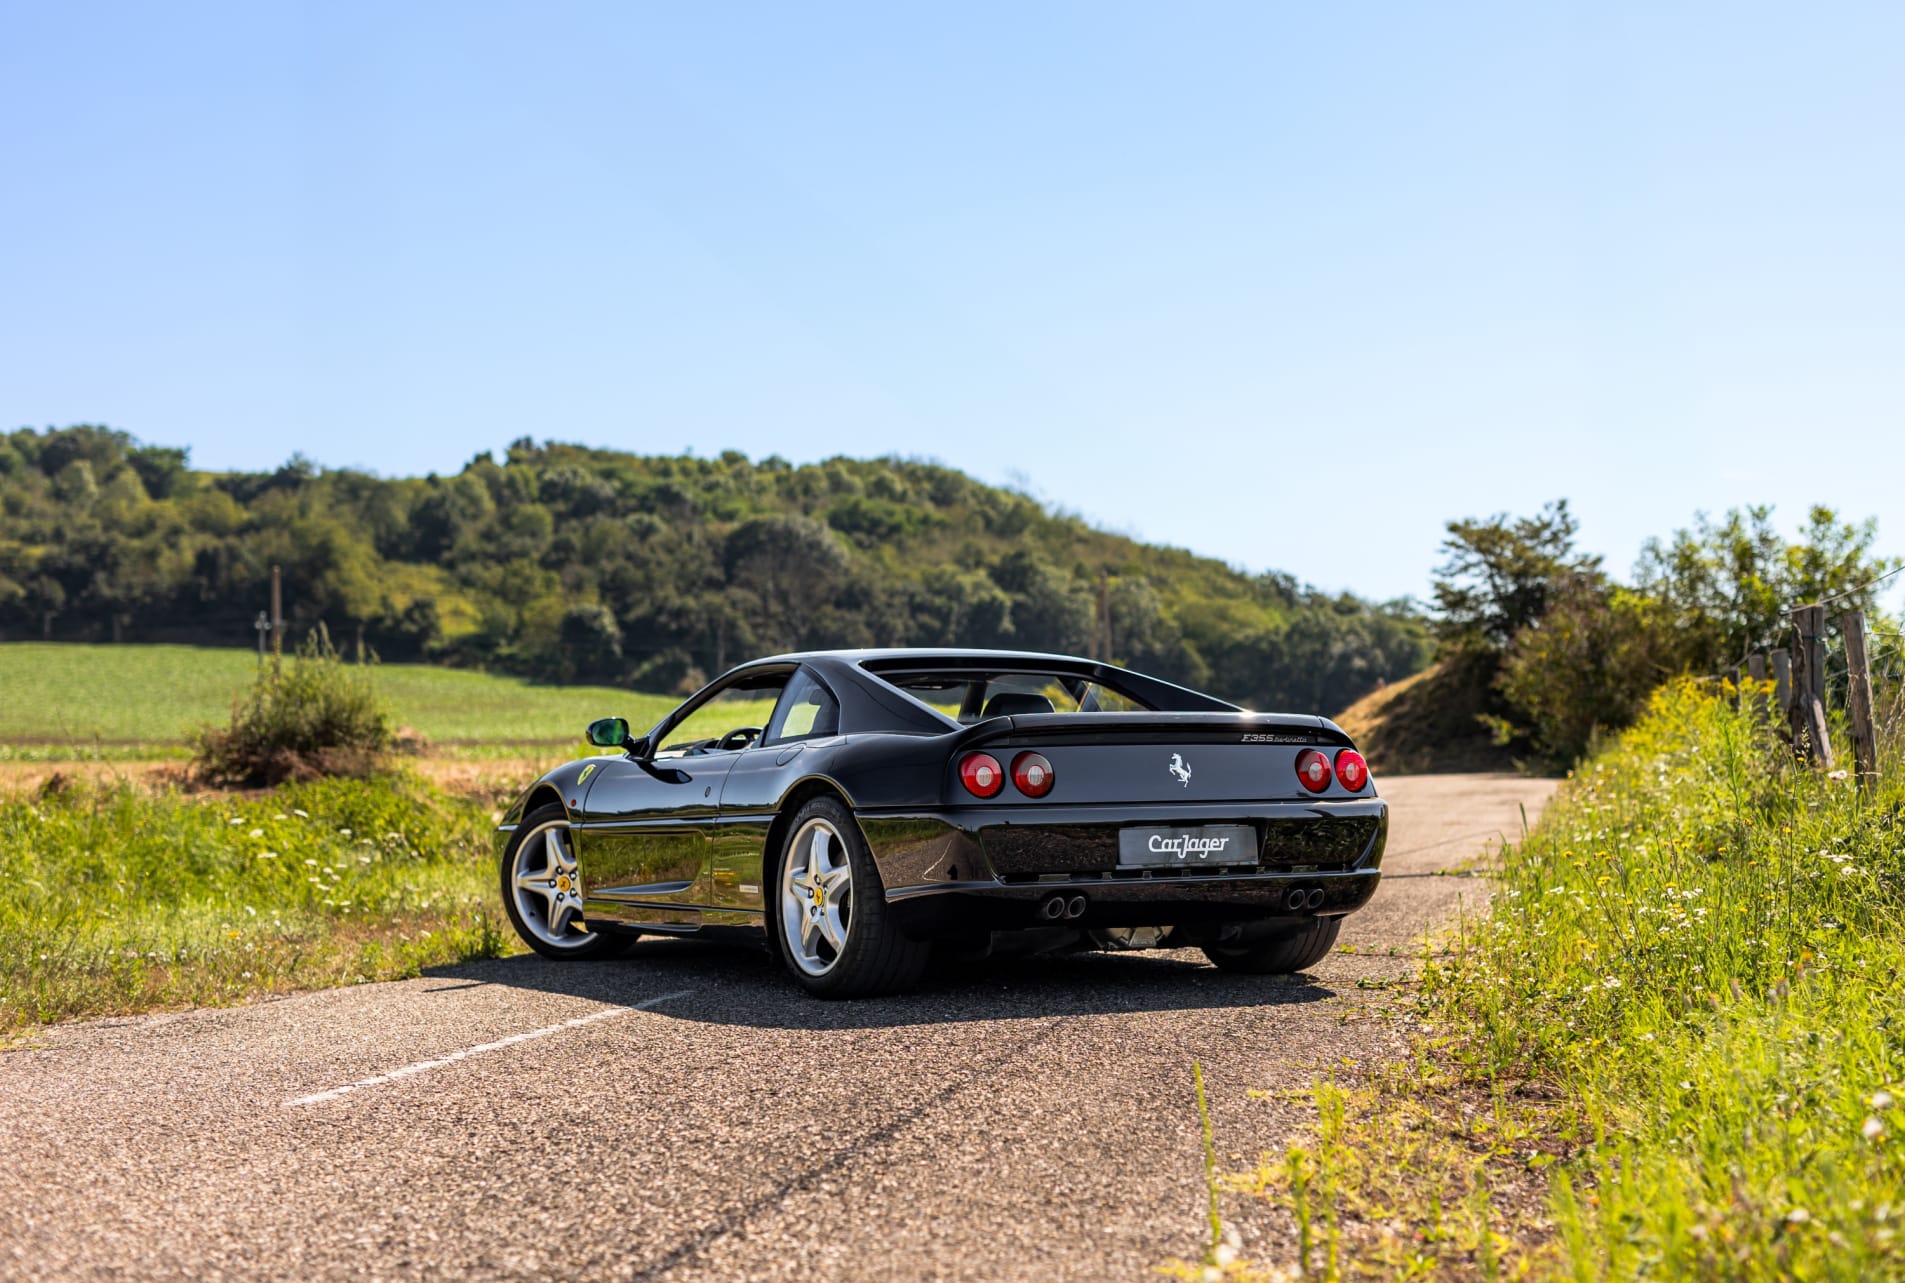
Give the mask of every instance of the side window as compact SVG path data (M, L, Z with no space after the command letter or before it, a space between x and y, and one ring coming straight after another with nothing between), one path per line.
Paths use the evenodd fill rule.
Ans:
M786 679L781 674L768 677L748 680L722 690L702 704L668 732L657 757L698 756L707 753L742 749L757 741Z
M767 744L837 734L839 729L839 710L834 695L803 669L793 677L775 710L762 742Z

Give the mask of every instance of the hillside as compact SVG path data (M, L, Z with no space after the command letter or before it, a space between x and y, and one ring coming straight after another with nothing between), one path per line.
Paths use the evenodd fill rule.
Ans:
M1093 652L1107 606L1113 659L1259 707L1327 712L1422 667L1428 652L1424 623L1408 608L1316 593L1285 574L1250 575L1179 549L1144 545L931 462L839 459L803 466L740 455L659 457L521 440L500 460L480 454L453 477L386 478L294 460L270 474L193 471L185 449L142 445L120 431L80 427L0 435L0 640L160 641L240 648L253 642L252 619L268 604L270 566L282 565L292 639L322 622L348 653L359 642L387 659L498 669L547 681L596 682L670 692L754 654L801 647L954 644Z

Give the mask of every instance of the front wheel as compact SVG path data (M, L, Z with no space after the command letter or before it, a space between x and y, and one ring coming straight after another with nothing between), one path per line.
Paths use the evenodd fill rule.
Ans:
M906 937L892 921L872 856L849 809L831 798L810 800L792 818L776 864L774 909L780 955L791 976L810 994L834 999L895 992L917 983L930 954L929 946Z
M588 932L583 924L581 884L567 815L559 803L548 803L529 812L506 845L500 866L502 895L507 915L522 940L543 957L566 960L611 957L626 951L635 936Z
M1206 947L1202 950L1214 965L1223 970L1251 974L1285 974L1303 971L1321 961L1334 947L1342 921L1341 917L1320 918L1277 934L1262 942L1239 948Z

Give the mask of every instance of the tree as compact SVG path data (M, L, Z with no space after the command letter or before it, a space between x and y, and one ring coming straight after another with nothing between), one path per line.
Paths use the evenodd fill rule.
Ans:
M809 518L790 514L751 520L737 527L726 539L725 559L728 582L750 599L752 623L769 644L785 650L801 650L817 615L828 605L848 570L848 554L828 528Z
M1791 606L1834 597L1836 609L1871 611L1874 594L1861 588L1900 566L1900 561L1871 554L1877 535L1876 521L1842 522L1832 508L1813 506L1796 542L1789 542L1775 529L1771 505L1729 510L1719 523L1700 513L1692 527L1676 531L1669 541L1649 540L1636 566L1637 587L1665 605L1675 617L1681 660L1697 672L1712 672L1737 664L1746 655L1778 648L1788 631Z
M1546 613L1518 631L1502 660L1497 684L1523 727L1507 720L1497 725L1503 733L1525 735L1539 752L1556 762L1569 762L1586 753L1598 732L1627 726L1639 715L1650 692L1679 669L1672 609L1648 595L1612 585L1599 573L1580 573L1554 586Z
M1484 520L1469 519L1447 523L1443 563L1437 570L1433 588L1438 614L1437 631L1444 643L1459 646L1478 643L1500 651L1525 627L1542 616L1557 585L1572 575L1597 571L1601 559L1577 554L1573 543L1578 527L1564 498L1546 505L1535 517L1517 518L1501 513Z
M613 613L601 604L572 605L563 613L559 627L559 639L561 650L561 680L568 682L606 682L619 680L622 675L622 634Z

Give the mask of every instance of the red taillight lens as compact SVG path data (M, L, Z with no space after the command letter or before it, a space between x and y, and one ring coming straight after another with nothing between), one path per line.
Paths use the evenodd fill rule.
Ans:
M1323 753L1312 748L1300 754L1296 762L1296 769L1300 780L1304 787L1315 794L1328 789L1332 774L1330 759Z
M1366 762L1360 753L1353 750L1345 750L1338 753L1335 759L1335 773L1338 780L1345 789L1352 792L1358 791L1368 782L1369 774Z
M966 755L961 761L959 767L960 778L966 790L978 798L989 798L996 796L1004 786L1005 773L997 759L988 754L975 752Z
M1040 754L1033 752L1022 752L1014 760L1012 766L1012 778L1017 789L1026 796L1035 798L1044 796L1050 792L1054 783L1054 775L1050 762Z

